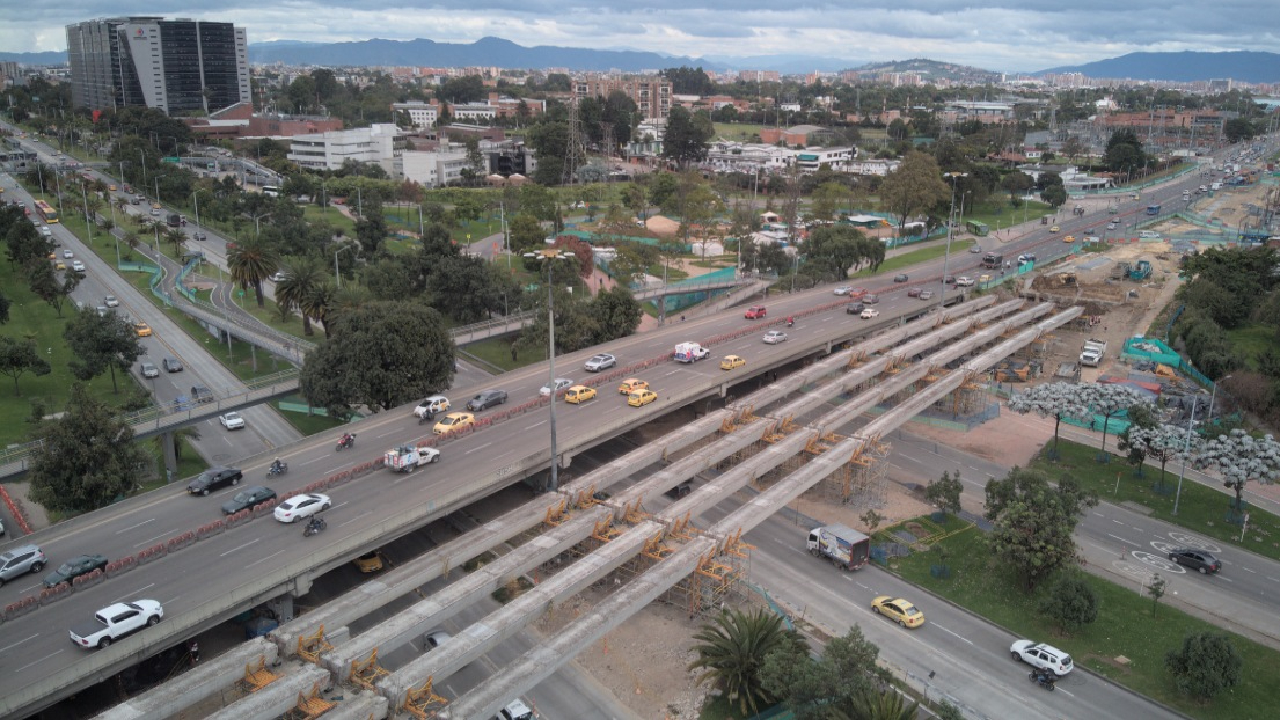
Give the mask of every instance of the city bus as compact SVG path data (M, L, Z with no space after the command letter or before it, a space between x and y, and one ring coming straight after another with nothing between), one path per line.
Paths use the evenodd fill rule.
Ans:
M51 224L59 222L57 211L42 200L35 200L34 204L38 212L45 223Z
M279 186L273 185L262 185L261 190L262 194L271 197L278 197L279 193Z
M1159 204L1154 204L1152 205L1148 205L1146 209L1146 214L1150 216L1155 216L1159 214L1161 207Z
M989 233L989 229L988 224L973 220L964 222L968 232L978 237L986 237Z

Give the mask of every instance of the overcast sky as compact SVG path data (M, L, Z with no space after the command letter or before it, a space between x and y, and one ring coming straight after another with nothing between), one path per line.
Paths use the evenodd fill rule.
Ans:
M0 4L0 50L14 52L66 50L65 25L98 17L144 15L234 22L247 28L250 43L284 39L318 42L423 38L441 42L470 42L489 35L527 46L556 45L602 49L633 49L688 56L812 55L862 62L923 57L1001 71L1036 70L1109 58L1137 51L1280 51L1280 2L1273 0L598 0L281 0L190 0L186 2L117 0L7 0Z

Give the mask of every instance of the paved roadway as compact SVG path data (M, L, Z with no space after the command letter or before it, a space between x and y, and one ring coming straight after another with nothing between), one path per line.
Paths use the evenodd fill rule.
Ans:
M226 603L244 583L304 568L324 544L332 547L362 531L372 532L376 523L397 508L418 506L425 521L433 498L474 489L474 478L491 476L523 457L545 452L546 421L540 413L517 418L445 445L442 462L412 476L379 475L335 489L329 532L303 546L297 530L262 519L84 591L0 628L0 648L16 650L31 661L0 679L0 696L75 662L78 656L65 640L64 629L108 602L124 597L153 597L167 604L167 618L206 617L210 603ZM217 506L230 490L209 498L188 498L174 487L132 500L36 536L53 562L80 552L100 552L115 560L219 517ZM335 456L331 436L306 440L283 452L293 472L275 487L280 492L292 490L360 462L374 459L396 442L420 437L424 432L404 411L374 417L361 423L358 450ZM792 341L776 347L763 346L755 333L717 346L714 354L743 354L754 367L783 359L799 344L868 324L838 309L803 318L790 332ZM607 347L625 364L668 352L675 340L704 338L741 327L745 321L734 312L620 340ZM598 401L582 408L560 405L559 420L562 443L603 423L626 420L626 412L638 419L671 410L664 400L641 410L630 408L607 390ZM712 363L685 366L665 362L643 374L661 395L719 382L724 377ZM510 392L512 405L532 399L545 380L544 368L536 366L503 376L500 386ZM817 290L770 301L775 318L831 300L828 290ZM162 334L195 345L149 304L137 298L136 312ZM924 306L884 287L881 312ZM35 577L0 590L0 602L11 602L35 589ZM1004 252L1017 252L1036 241L1063 244L1033 229L1024 241L1009 243ZM581 354L563 359L561 376L581 378ZM912 272L914 278L942 275L940 260ZM87 254L90 273L110 277L100 260ZM263 462L253 462L245 470L250 482L262 476ZM173 347L183 357L196 357L196 347ZM978 257L967 254L956 262L976 263ZM458 403L478 387L454 395ZM123 288L115 294L127 298L133 289ZM367 491L373 481L380 484L377 494ZM965 271L953 264L953 275ZM225 615L211 615L210 623Z

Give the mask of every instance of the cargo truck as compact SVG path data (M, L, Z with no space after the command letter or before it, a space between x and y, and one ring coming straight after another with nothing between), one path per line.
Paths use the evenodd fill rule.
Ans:
M830 525L816 528L810 531L807 543L807 549L813 556L825 558L846 571L858 569L868 563L870 552L870 538L866 535L843 525Z
M709 350L694 342L684 342L676 345L673 353L673 357L677 362L690 363L705 359L709 356Z
M1090 339L1083 346L1079 361L1082 366L1093 367L1098 367L1104 357L1107 344L1106 340Z

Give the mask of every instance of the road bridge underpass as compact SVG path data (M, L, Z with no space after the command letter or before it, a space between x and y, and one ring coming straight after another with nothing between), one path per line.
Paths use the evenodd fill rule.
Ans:
M864 427L860 435L847 438L714 524L704 536L699 536L643 572L579 619L521 658L442 709L437 716L443 720L463 720L489 716L514 697L532 687L591 644L694 571L711 554L734 550L726 546L730 539L739 537L821 480L836 472L868 442L868 438L884 436L964 383L1038 337L1078 317L1083 310L1077 307L1060 313L1003 342L941 378Z

